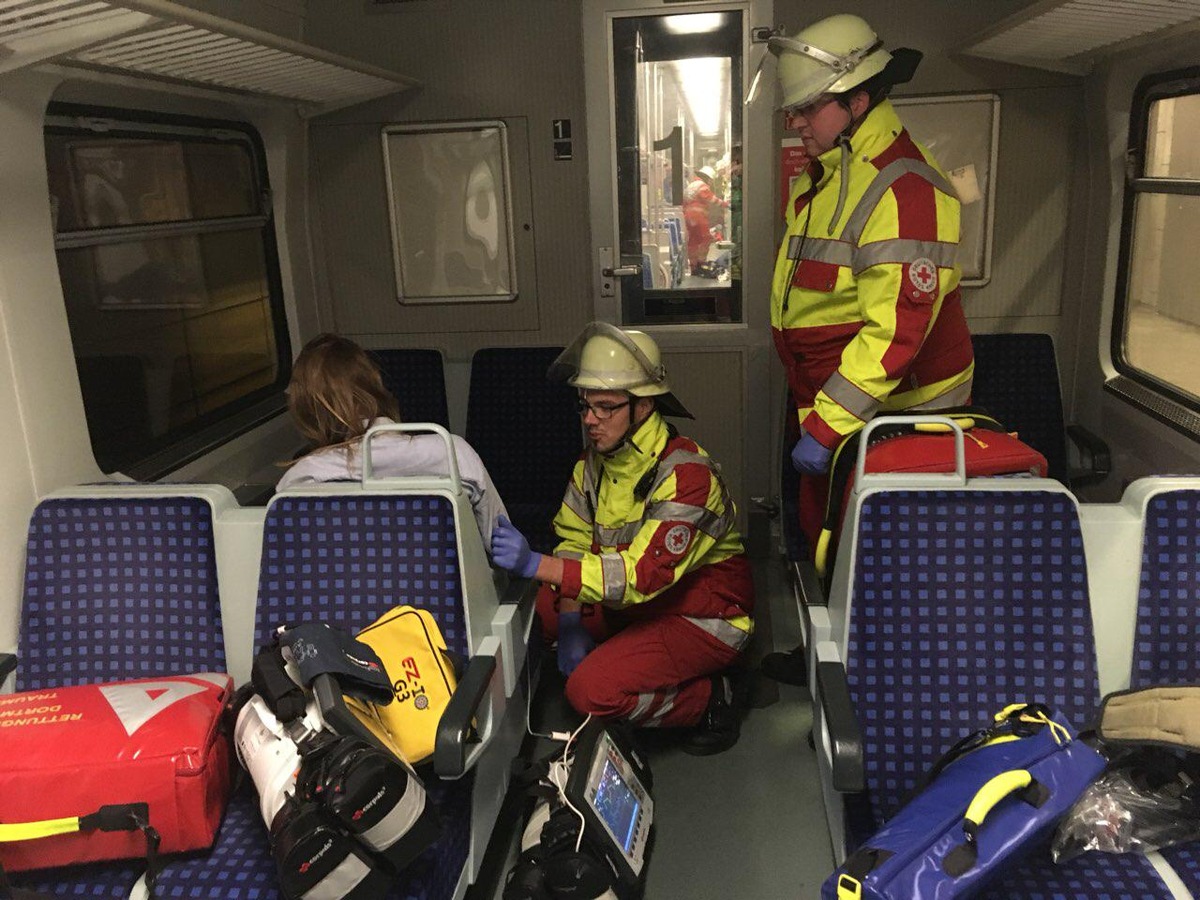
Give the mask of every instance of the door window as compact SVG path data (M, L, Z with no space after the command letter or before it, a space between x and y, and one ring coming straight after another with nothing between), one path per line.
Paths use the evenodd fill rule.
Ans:
M741 11L631 17L613 19L613 36L619 254L623 275L621 282L623 320L628 324L725 323L742 322L741 261L742 12Z

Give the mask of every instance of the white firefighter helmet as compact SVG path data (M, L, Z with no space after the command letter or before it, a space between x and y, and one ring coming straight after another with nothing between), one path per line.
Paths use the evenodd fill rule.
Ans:
M808 104L824 93L840 93L852 89L883 70L892 58L869 24L859 16L848 14L837 14L822 19L804 28L791 38L777 36L769 38L770 49L779 56L778 73L782 90L781 108L786 109Z
M563 381L580 390L622 390L636 397L654 397L660 411L667 415L691 418L690 414L672 393L658 346L650 336L641 331L623 330L604 322L591 322L580 334L552 363L546 376L552 381Z

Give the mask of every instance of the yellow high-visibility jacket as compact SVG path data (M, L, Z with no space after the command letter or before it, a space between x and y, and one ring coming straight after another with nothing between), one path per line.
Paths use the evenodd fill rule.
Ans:
M957 259L961 207L953 189L928 152L910 138L888 100L871 110L851 138L847 156L838 146L823 154L795 182L786 211L787 231L777 257L771 296L772 329L804 430L831 449L881 410L928 409L965 405L970 400L974 353L961 305Z
M651 615L672 613L703 620L725 620L743 632L751 630L752 586L748 592L748 563L737 527L735 506L713 461L695 442L672 433L659 413L655 411L613 455L600 455L589 448L577 462L553 527L562 540L554 553L565 560L560 593L563 597Z

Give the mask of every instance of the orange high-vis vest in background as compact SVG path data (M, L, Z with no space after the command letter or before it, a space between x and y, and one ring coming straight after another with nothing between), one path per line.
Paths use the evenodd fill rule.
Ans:
M960 236L960 204L950 184L927 151L911 139L888 100L871 110L851 138L848 154L837 146L823 154L795 182L786 212L787 230L777 257L771 295L772 330L804 430L830 449L879 412L960 406L969 403L973 370L972 344L961 305L956 257Z

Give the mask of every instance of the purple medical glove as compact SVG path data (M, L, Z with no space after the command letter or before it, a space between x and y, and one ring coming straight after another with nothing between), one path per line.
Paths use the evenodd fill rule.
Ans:
M811 475L820 475L825 473L828 469L833 450L828 449L809 433L805 433L801 439L797 442L791 454L791 459L793 466L798 472Z
M558 668L563 675L569 676L595 646L595 642L582 623L581 611L559 613L558 618L558 637L557 658Z
M514 574L527 578L534 578L543 555L532 551L526 539L521 533L505 516L501 515L497 520L492 535L491 549L493 562L498 566Z

